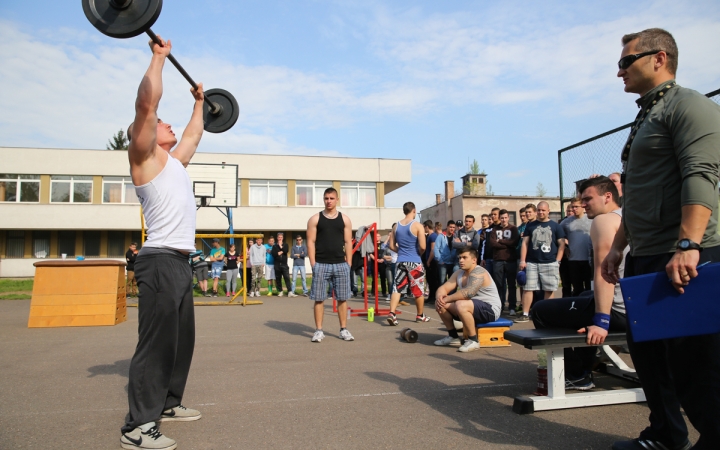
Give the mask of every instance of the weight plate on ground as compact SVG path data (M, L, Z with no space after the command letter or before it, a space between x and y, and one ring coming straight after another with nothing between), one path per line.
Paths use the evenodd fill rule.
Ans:
M142 34L152 26L159 16L162 8L162 0L82 0L82 5L86 16L92 25L102 33L113 38L130 38Z
M204 91L205 101L203 112L204 129L209 132L216 133L220 133L226 131L234 126L239 116L239 107L235 97L226 90L217 88ZM211 114L211 107L208 103L208 101L219 104L222 108L221 114Z

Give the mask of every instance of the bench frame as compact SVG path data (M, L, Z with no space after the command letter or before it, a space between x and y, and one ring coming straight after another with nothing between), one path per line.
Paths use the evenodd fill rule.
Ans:
M519 396L514 399L513 411L519 414L529 414L539 411L615 404L644 402L646 398L642 388L634 388L598 391L582 391L567 395L565 391L564 348L571 347L587 347L584 335L579 335L572 330L547 329L543 330L521 330L509 331L505 333L505 338L509 341L524 345L527 349L545 349L547 353L547 364L548 396ZM639 382L635 370L627 366L624 362L610 346L612 344L620 345L625 343L625 333L610 333L600 350L613 362L605 364L605 373L632 381Z

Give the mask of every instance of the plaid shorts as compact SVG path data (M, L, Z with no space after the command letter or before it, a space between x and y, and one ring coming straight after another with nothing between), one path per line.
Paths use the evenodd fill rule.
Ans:
M557 262L545 263L534 263L528 262L526 265L526 284L523 290L530 291L537 291L541 290L551 292L558 290L560 280L559 271L559 265Z
M312 281L309 298L314 301L322 302L328 298L328 291L331 284L336 300L341 301L346 301L351 297L350 278L350 267L346 262L335 264L316 263L313 267Z
M422 263L404 262L397 263L395 278L393 284L393 291L402 294L409 294L416 298L423 297L424 295L425 283L425 271Z

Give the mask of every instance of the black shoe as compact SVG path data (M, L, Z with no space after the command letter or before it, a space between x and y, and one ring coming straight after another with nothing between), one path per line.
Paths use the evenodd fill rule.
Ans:
M592 374L588 374L583 377L573 379L565 378L565 390L571 390L588 391L595 387L593 380Z
M653 449L662 450L689 450L692 448L692 444L688 440L684 445L677 447L672 447L665 445L659 441L638 438L632 440L615 442L612 446L612 450L644 450Z
M204 297L211 297L211 294L207 292L205 292L203 293Z
M212 296L213 297L218 297L218 295L217 291L213 291Z

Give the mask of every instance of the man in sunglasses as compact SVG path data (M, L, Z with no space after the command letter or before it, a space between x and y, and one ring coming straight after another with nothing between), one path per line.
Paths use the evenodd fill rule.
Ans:
M610 251L602 264L602 276L607 282L616 283L624 246L630 244L630 252L625 261L625 277L649 273L665 271L679 294L698 275L697 266L705 261L720 261L720 237L717 233L718 207L717 189L720 161L720 107L696 91L678 86L675 81L679 50L671 34L661 29L649 29L641 32L625 35L622 40L623 47L617 76L623 79L625 91L641 96L636 102L640 110L622 151L623 217ZM628 329L628 344L635 368L642 384L650 411L650 424L637 439L615 443L612 448L617 450L657 448L672 449L707 449L720 447L720 337L720 333L672 339L636 342ZM692 424L701 434L694 448L689 441L681 405ZM689 308L692 299L680 297ZM684 309L679 307L677 314L684 314Z

